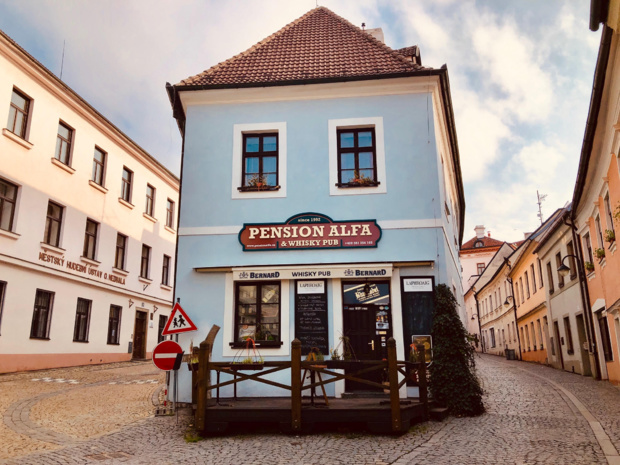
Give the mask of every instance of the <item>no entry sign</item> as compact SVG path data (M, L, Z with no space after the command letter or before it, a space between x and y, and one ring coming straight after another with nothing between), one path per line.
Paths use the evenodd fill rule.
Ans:
M177 343L168 339L158 344L153 351L153 362L158 369L168 371L179 368L183 353L181 346Z

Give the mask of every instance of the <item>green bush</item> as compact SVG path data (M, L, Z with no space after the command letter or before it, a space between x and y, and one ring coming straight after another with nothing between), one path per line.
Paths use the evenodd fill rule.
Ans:
M467 333L457 313L457 302L449 288L445 284L441 284L436 287L435 296L435 306L433 317L432 337L433 343L433 362L430 366L430 390L433 400L441 406L447 407L451 415L458 416L474 416L482 414L485 410L482 399L483 392L475 370L474 349L467 339Z

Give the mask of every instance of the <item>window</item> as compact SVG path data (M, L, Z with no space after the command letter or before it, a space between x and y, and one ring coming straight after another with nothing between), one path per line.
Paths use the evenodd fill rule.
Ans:
M168 317L164 315L159 315L158 332L158 344L166 339L166 336L162 335L162 333L165 328L165 326L167 322Z
M613 232L615 232L614 225L614 221L613 214L610 203L609 193L608 192L604 198L604 205L606 221L607 229Z
M4 299L6 291L7 283L3 281L0 281L0 328L1 328Z
M155 195L156 189L152 186L149 184L147 184L146 197L146 202L145 213L150 216L154 218L154 209Z
M538 319L537 322L537 330L538 338L540 341L540 348L541 350L544 349L544 343L542 333L542 331L540 319Z
M520 306L519 290L518 283L515 283L515 301L518 307L519 306Z
M30 337L38 339L49 339L52 309L54 293L47 291L37 289L36 293Z
M166 224L169 228L174 229L174 218L175 204L172 200L168 198L167 200L166 209Z
M121 194L121 199L131 204L132 183L133 179L133 172L127 168L123 167L122 179Z
M89 325L92 301L78 297L73 340L75 342L88 342Z
M543 275L542 267L542 263L540 259L537 259L539 272L539 288L541 288L544 286Z
M496 347L495 332L494 328L490 328L490 334L491 344L491 348L492 348Z
M151 252L151 247L143 244L142 249L141 260L140 273L140 277L148 279L149 275L150 256Z
M525 286L527 298L528 300L530 297L530 287L529 282L528 273L526 270L524 274L525 282Z
M554 285L552 267L550 262L547 262L546 266L547 270L548 277L549 283L549 294L553 294L554 292Z
M570 274L569 279L572 280L576 278L577 276L577 267L574 255L575 253L573 243L571 240L567 245L567 253L569 257Z
M13 223L18 186L0 179L0 229L11 231L13 230Z
M595 218L595 226L598 242L599 249L600 248L604 248L604 245L602 231L600 220L600 216L598 214Z
M536 278L535 273L534 266L532 263L530 266L530 274L532 278L532 288L534 295L537 291Z
M521 339L522 344L523 342L524 350L525 350L525 341L524 331L523 327L520 327Z
M601 340L604 356L606 362L613 361L613 354L612 350L607 318L601 310L597 315L601 337Z
M534 322L531 322L531 329L532 343L532 347L535 352L537 349L537 343L534 325Z
M566 340L567 352L569 355L574 354L574 348L573 343L572 332L569 317L564 317L563 321L564 323L565 334Z
M169 284L169 277L170 263L171 259L169 256L165 255L163 256L162 275L162 279L161 283L164 285L168 286Z
M269 342L279 343L280 339L280 282L266 282L265 283L237 284L236 290L235 335L235 342L241 343L250 337L263 345L268 345Z
M522 329L524 328L525 332L525 337L528 351L531 351L530 338L528 325L527 327L527 323Z
M70 166L71 148L73 136L73 129L59 121L57 138L56 145L55 158L59 161L66 165Z
M119 344L120 327L121 315L122 307L111 304L109 314L108 327L107 344Z
M87 219L86 223L84 243L82 256L86 258L94 260L95 259L98 228L99 224L91 219Z
M15 89L13 89L7 125L7 129L23 139L26 139L28 119L31 101L32 100Z
M240 191L250 191L273 190L278 188L278 133L267 133L261 134L253 133L243 134L242 175Z
M107 155L104 151L95 146L93 160L93 164L92 175L91 180L97 184L103 187L104 185L105 167Z
M127 244L127 236L119 233L118 232L117 236L115 256L115 263L114 265L116 269L124 270Z
M555 256L556 262L556 270L560 267L562 263L561 252L557 252ZM564 286L564 276L563 276L559 273L557 273L558 279L558 284L559 288L565 287Z
M583 246L585 250L585 260L588 262L593 263L592 247L589 233L585 233L582 237Z
M46 224L44 234L44 242L50 245L57 247L59 246L63 212L63 207L51 201L48 202Z
M524 289L523 284L523 280L521 276L519 279L520 290L521 296L521 303L524 303L525 299Z
M369 187L378 185L376 169L376 159L375 136L374 128L363 128L361 129L341 129L337 131L338 143L338 187Z

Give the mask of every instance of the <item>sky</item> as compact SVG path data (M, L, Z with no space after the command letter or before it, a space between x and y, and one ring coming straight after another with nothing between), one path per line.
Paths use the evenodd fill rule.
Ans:
M537 191L547 196L541 205L544 219L571 200L587 116L600 35L588 29L589 2L585 0L527 0L513 1L477 0L65 0L0 0L0 28L57 76L62 72L62 80L120 129L178 176L180 167L181 137L172 115L165 88L166 81L175 84L241 52L318 5L325 6L356 25L383 29L386 44L395 49L418 44L424 67L448 65L466 199L465 241L474 236L474 225L482 224L497 240L516 241L539 226Z

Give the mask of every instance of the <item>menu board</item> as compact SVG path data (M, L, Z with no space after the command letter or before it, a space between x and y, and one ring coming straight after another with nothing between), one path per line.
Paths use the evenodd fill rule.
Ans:
M307 355L313 347L317 347L324 356L329 355L328 321L327 284L325 280L319 280L315 281L296 281L295 288L295 337L301 341L302 355Z

